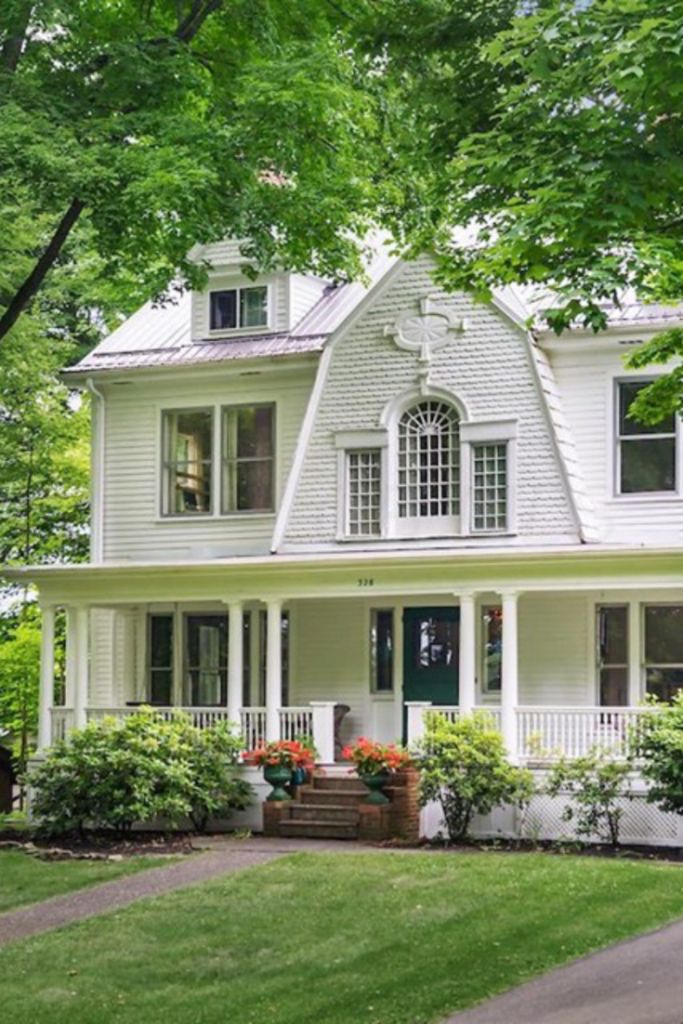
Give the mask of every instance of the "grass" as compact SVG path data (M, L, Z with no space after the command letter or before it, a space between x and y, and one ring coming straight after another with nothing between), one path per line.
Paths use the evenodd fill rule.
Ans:
M139 1024L355 1024L421 1024L431 1022L570 959L683 914L683 869L663 864L541 854L299 854L213 882L140 903L125 910L3 948L0 965L3 1016L15 1024Z
M118 862L104 861L43 861L21 852L2 850L0 854L0 913L70 891L137 872L146 868L168 862L167 858L140 857Z

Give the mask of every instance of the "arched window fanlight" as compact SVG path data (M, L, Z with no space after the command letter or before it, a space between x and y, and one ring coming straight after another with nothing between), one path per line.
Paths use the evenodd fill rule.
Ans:
M422 401L408 409L401 417L398 427L398 513L401 518L451 517L459 515L460 489L460 462L459 417L455 409L446 402L431 399Z

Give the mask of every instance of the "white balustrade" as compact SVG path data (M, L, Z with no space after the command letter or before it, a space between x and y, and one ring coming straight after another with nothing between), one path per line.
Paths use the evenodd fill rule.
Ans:
M572 758L584 756L593 748L600 748L617 757L623 757L627 752L645 715L652 713L647 708L619 707L592 707L578 708L556 707L517 707L517 732L519 756L525 760L550 761L562 756Z
M245 750L252 750L265 744L266 740L266 711L265 707L249 707L240 709L241 734Z
M289 741L305 739L313 740L313 709L309 706L284 707L279 709L280 731L280 738Z
M51 722L51 741L53 744L64 740L73 726L73 712L72 708L54 707L50 710Z

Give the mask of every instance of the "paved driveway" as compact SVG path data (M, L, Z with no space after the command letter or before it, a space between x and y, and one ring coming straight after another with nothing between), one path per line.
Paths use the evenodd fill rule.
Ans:
M677 922L660 930L625 942L552 971L536 980L514 989L474 1009L450 1017L445 1024L683 1024L683 922Z

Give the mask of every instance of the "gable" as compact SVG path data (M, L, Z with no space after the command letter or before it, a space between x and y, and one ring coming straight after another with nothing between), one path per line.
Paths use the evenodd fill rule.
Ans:
M391 428L392 409L406 397L424 395L447 396L461 412L462 424L497 421L515 424L515 525L506 543L572 543L581 540L576 511L568 485L567 473L526 334L495 306L478 304L465 294L448 294L434 285L428 258L398 266L367 298L355 321L332 339L324 381L306 445L284 535L283 549L334 545L338 539L340 488L338 446L345 432L368 432ZM419 345L425 315L432 310L437 310L450 329L429 352L428 360ZM453 544L486 542L484 538L452 537Z

